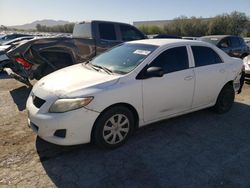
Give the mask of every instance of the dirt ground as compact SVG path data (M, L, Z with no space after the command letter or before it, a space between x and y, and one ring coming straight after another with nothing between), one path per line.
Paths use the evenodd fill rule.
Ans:
M242 94L236 96L236 101L231 111L223 115L218 115L207 109L157 123L138 130L123 147L111 151L101 150L91 144L69 147L60 147L41 140L27 127L27 116L25 108L25 103L30 90L20 83L3 75L0 75L0 187L125 187L193 187L221 187L225 188L238 187L250 187L250 85L245 84Z

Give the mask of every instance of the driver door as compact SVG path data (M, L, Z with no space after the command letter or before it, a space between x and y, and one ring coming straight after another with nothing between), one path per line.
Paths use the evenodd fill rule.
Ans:
M161 67L165 74L161 77L153 77L142 80L143 94L144 121L147 122L153 121L165 117L190 109L192 105L192 100L194 91L195 77L193 68L189 68L189 60L186 46L181 46L168 49L159 55L148 67Z

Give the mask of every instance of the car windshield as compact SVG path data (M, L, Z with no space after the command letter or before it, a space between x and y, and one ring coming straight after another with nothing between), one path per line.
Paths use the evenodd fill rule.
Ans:
M214 45L217 45L219 43L220 39L215 37L207 38L209 37L202 37L200 38L199 39L199 40L210 43Z
M157 48L157 46L144 44L127 43L116 47L98 56L92 60L89 64L95 66L99 67L103 67L109 70L114 73L120 74L124 74L128 73L134 69L137 66L150 54Z

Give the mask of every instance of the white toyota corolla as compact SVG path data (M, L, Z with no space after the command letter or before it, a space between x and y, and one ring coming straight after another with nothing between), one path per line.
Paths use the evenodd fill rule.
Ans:
M177 39L151 39L124 43L98 56L90 62L74 65L55 72L45 77L36 83L27 101L28 121L31 128L43 139L59 145L72 145L86 143L93 141L99 146L107 148L115 148L124 143L131 134L135 128L157 121L213 106L218 113L223 113L229 111L234 101L235 92L239 87L239 80L243 64L242 60L230 57L215 46L199 41L193 41Z

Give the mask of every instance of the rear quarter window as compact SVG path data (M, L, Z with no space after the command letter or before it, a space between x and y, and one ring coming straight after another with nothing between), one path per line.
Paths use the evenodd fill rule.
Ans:
M223 63L222 59L219 56L214 50L208 47L202 46L194 46L190 47L192 48L195 64L196 67L211 65L216 64Z

